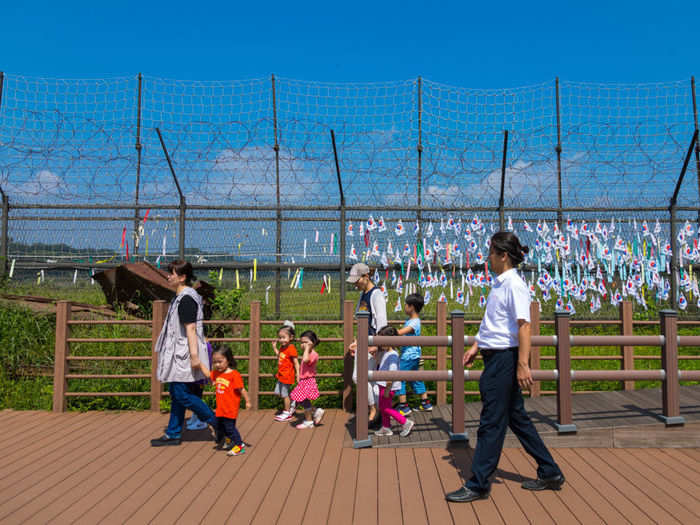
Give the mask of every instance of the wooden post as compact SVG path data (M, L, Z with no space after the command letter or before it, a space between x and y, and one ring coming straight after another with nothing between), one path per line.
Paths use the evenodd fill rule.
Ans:
M449 433L450 441L467 441L468 437L466 432L464 423L465 409L465 403L464 396L465 386L463 358L464 354L464 311L451 311L451 321L452 343L451 347L452 361L452 431Z
M368 311L361 311L356 314L358 321L358 341L355 359L357 360L357 381L356 396L355 419L355 438L353 441L353 448L360 448L371 447L372 443L368 435L368 427L369 423L368 410L368 345L369 320L370 314Z
M557 385L557 410L558 422L556 426L559 433L567 433L576 432L576 426L573 422L572 415L572 397L571 364L570 327L570 314L566 312L555 313L555 323L557 340L556 351L556 362L559 375Z
M533 301L530 306L531 328L531 336L539 336L541 332L541 316L539 308L539 304L537 301ZM540 351L540 347L532 346L530 356L530 369L537 370L541 368ZM530 397L539 397L541 390L541 383L535 380L529 391Z
M447 336L447 303L438 302L436 309L436 336ZM436 370L447 370L447 346L438 346L436 350L437 355ZM439 381L436 387L437 392L436 401L439 406L447 403L447 382ZM462 332L465 330L462 325ZM464 319L464 315L462 315L462 320Z
M343 302L343 343L344 347L343 376L343 384L342 405L344 410L351 413L353 408L352 387L353 383L352 378L354 363L354 358L349 351L349 347L353 340L354 308L353 302L347 300ZM341 287L345 284L341 282Z
M620 333L624 336L629 336L633 335L633 305L631 301L623 301L620 305L620 310L621 328ZM634 346L621 346L621 351L623 359L622 364L623 370L635 370L634 355ZM623 381L623 386L624 390L635 390L635 380Z
M69 352L69 345L67 341L70 329L68 323L71 313L71 303L68 301L57 301L55 344L54 378L53 387L53 412L64 412L67 406L65 394L67 390L66 370L68 365L67 359Z
M158 355L156 352L156 344L165 322L168 308L167 302L163 300L154 300L152 306L152 350L151 373L150 406L151 411L158 412L160 409L160 405L162 389L161 384L157 378L158 364Z
M663 411L662 419L667 426L684 424L684 418L680 414L680 389L678 367L678 339L677 327L678 313L674 310L662 310L660 313L661 331L664 341L661 350L661 360L665 376L662 389Z
M249 350L248 379L248 388L252 409L257 410L259 406L259 381L260 335L261 331L260 318L260 301L251 301L250 306Z

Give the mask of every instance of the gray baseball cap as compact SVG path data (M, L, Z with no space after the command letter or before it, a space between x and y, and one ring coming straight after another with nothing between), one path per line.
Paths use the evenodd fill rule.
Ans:
M363 263L357 263L352 266L348 277L345 281L349 283L354 283L358 281L363 275L368 275L370 271L369 267Z

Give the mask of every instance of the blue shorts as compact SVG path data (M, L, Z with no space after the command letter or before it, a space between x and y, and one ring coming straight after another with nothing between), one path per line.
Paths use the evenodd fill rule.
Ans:
M406 383L408 383L415 394L422 394L426 392L426 388L423 381L410 381L401 383L401 388L398 393L400 395L406 395ZM400 356L399 370L418 370L420 358L419 357L413 358L410 357L406 358Z

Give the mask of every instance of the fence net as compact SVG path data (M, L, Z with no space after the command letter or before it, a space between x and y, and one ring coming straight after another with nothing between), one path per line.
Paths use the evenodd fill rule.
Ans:
M299 285L297 274L302 265L316 290L324 287L324 277L340 282L337 268L341 254L348 264L365 259L384 271L380 284L393 278L384 268L405 271L406 257L429 245L438 268L461 259L461 266L488 251L487 234L499 227L498 205L504 172L504 214L527 244L545 240L536 230L537 224L556 220L617 225L623 242L631 247L636 238L648 257L663 250L662 244L675 242L679 251L687 249L685 265L696 263L700 164L693 157L678 195L678 229L693 223L688 239L671 239L667 209L696 125L691 81L632 84L552 82L507 89L473 89L449 86L421 78L395 82L349 83L314 82L275 77L237 81L184 81L142 76L89 80L45 79L4 74L0 104L0 185L9 202L8 259L31 270L59 265L88 269L121 262L128 257L160 262L177 256L182 241L188 257L203 266L282 264L283 286ZM341 224L340 195L330 131L335 132L340 176L346 204L346 221ZM301 302L311 310L319 297L287 296L289 304ZM247 285L269 300L270 283ZM234 266L228 266L221 280L235 283ZM655 231L653 244L642 232L644 222ZM341 253L340 231L347 233L345 253ZM605 244L612 246L616 236L605 234ZM238 282L251 268L239 268ZM165 156L164 145L172 162L173 176ZM446 299L455 299L455 281ZM571 251L584 250L583 239ZM181 208L178 183L186 206ZM506 130L508 150L503 163ZM185 224L181 240L180 216Z

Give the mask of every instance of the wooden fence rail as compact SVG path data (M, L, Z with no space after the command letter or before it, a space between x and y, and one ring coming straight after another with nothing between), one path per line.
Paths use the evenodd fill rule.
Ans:
M71 355L71 344L110 343L130 344L150 342L153 350L167 313L167 302L154 300L152 320L80 320L71 318L71 302L59 301L57 305L53 402L53 411L60 412L65 411L67 397L150 396L150 410L159 411L161 398L166 395L156 377L157 355L152 351L150 356L125 356ZM275 355L261 355L261 345L274 339L261 337L262 326L278 325L280 321L260 320L260 302L252 301L250 305L250 319L204 321L208 325L248 327L248 337L226 337L212 338L211 342L235 342L248 344L248 355L235 355L238 360L248 361L247 385L253 409L259 408L260 396L274 395L269 391L260 391L260 380L273 375L260 372L261 362L275 360ZM354 318L354 302L345 301L342 320L317 320L300 322L305 326L339 326L338 337L322 338L322 342L343 342L344 355L321 355L320 361L343 361L343 371L338 373L321 373L320 377L335 378L343 385L336 390L322 391L324 395L341 395L343 409L353 411L353 359L347 351L353 339L357 323ZM150 390L142 392L68 392L68 380L87 379L150 379ZM83 362L118 361L151 361L150 374L83 374L71 373L70 362ZM95 325L126 326L149 326L151 337L92 338L86 337L71 337L71 328L75 326L91 326ZM556 324L558 320L541 320L538 304L533 302L531 309L533 344L531 355L531 369L541 369L542 361L559 360L558 356L541 356L540 347L555 346L551 337L540 336L542 326ZM584 326L619 325L621 335L632 336L634 327L659 324L653 321L634 321L631 314L632 306L628 301L621 304L619 320L568 320L567 327ZM570 356L569 360L619 360L623 371L635 370L635 362L639 360L661 360L664 368L663 356L634 355L634 344L631 339L615 343L621 349L618 355ZM436 319L422 321L424 325L435 325L436 338L448 338L448 317L446 303L438 303ZM426 361L434 361L436 370L448 370L448 348L443 339L437 339L443 342L438 345L434 355L423 355ZM447 382L438 380L435 391L428 392L435 395L438 404L446 404L449 392ZM529 393L532 397L557 392L541 390L540 381L536 381ZM463 331L466 326L478 326L480 320L466 320L462 317L459 325ZM622 380L624 389L634 389L634 379L627 377ZM700 321L677 321L676 326L700 326ZM700 355L682 356L678 359L700 359ZM451 321L451 333L455 333L455 321ZM574 336L576 341L589 336ZM478 394L478 391L467 391L466 394ZM590 341L590 345L603 346ZM389 321L396 325L400 321ZM658 347L658 336L654 336ZM700 346L700 341L692 346ZM557 361L557 369L562 368Z

